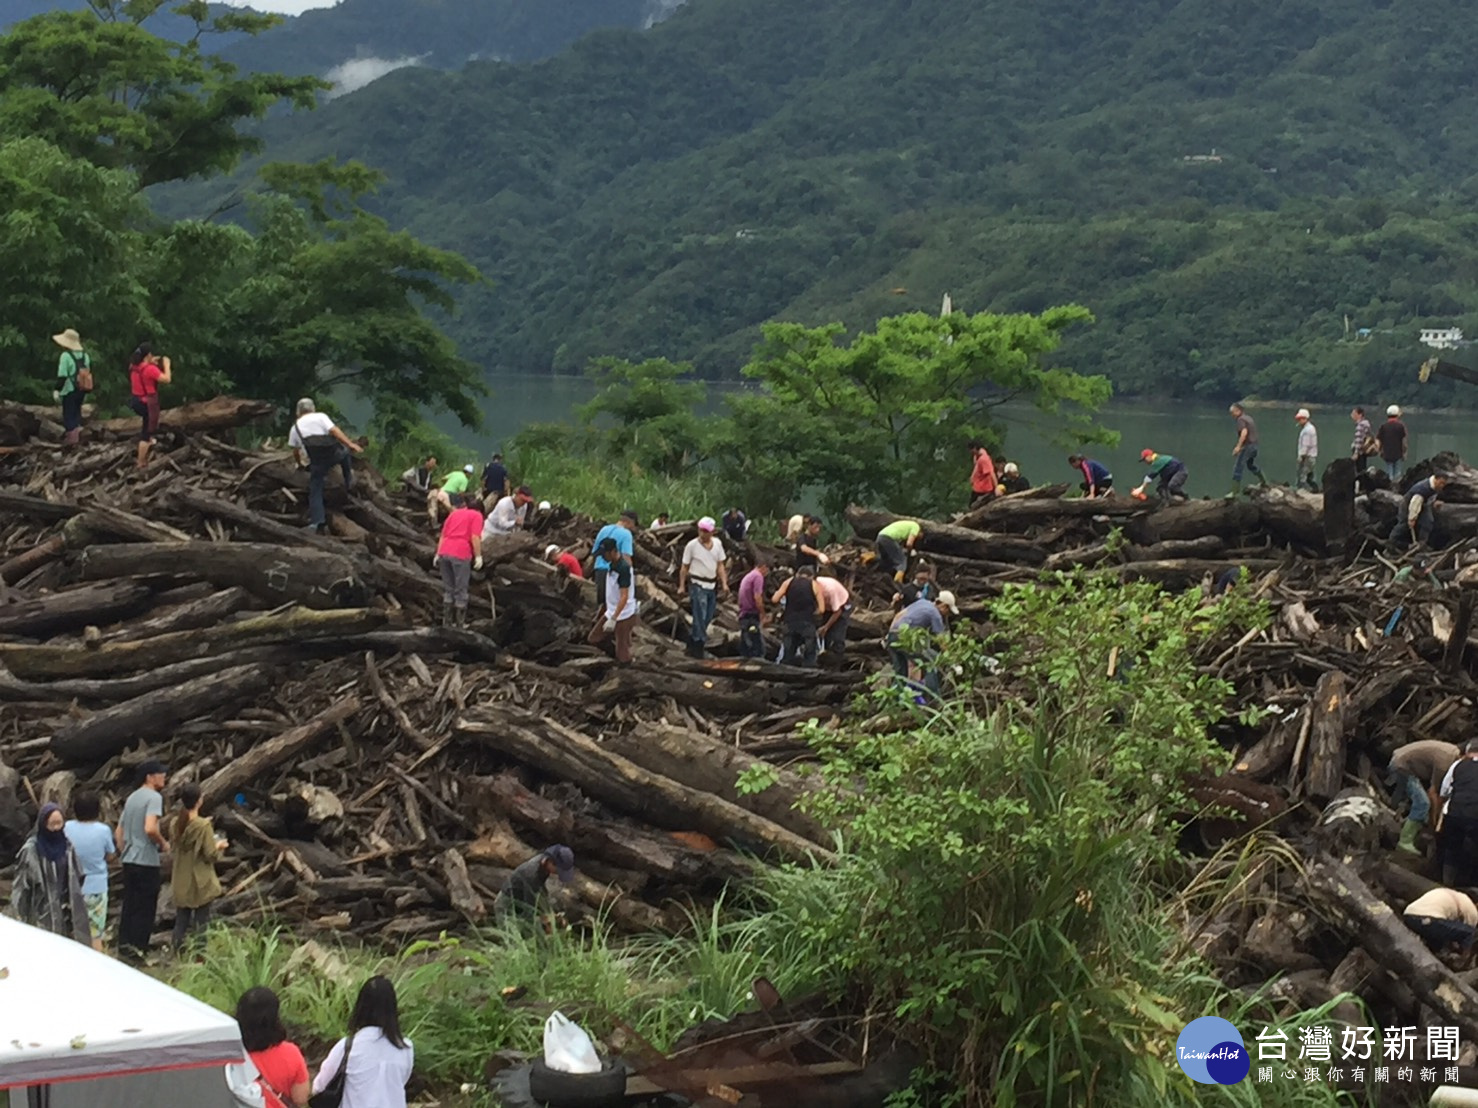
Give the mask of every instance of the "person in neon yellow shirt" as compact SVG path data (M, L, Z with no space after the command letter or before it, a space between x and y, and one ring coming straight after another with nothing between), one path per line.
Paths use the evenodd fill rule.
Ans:
M923 528L916 520L898 519L880 529L875 542L875 550L885 571L891 574L895 582L902 583L906 574L909 554L914 550L923 533Z
M443 481L441 488L432 491L427 498L427 515L433 527L440 527L440 510L444 509L449 514L453 509L452 497L465 493L475 469L471 464L466 464L459 470L451 471Z

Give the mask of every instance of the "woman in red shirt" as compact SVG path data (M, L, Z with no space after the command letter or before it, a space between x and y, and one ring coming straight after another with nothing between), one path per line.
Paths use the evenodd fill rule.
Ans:
M157 387L159 383L171 383L172 377L170 358L153 354L150 343L141 343L134 353L130 365L131 396L128 404L142 418L137 457L137 467L143 469L159 423L160 407Z
M444 587L443 626L465 628L472 570L481 569L483 564L481 536L483 515L470 505L477 502L475 496L469 492L464 494L452 494L451 499L454 509L443 523L439 544L433 564L439 567Z
M263 1093L266 1108L303 1108L308 1102L311 1089L307 1067L300 1049L288 1039L280 1017L279 1001L272 989L258 985L244 993L238 1002L236 1013L243 1044L258 1073L258 1083Z

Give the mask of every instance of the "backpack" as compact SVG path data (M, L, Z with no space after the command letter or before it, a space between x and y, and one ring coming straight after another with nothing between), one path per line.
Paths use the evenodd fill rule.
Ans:
M92 392L95 384L90 365L90 357L84 352L68 352L74 364L74 387L81 392Z

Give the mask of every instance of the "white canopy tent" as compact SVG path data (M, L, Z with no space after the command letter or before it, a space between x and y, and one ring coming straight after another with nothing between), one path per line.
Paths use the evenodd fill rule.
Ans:
M244 1060L236 1020L151 977L69 939L0 916L0 1108L8 1092L11 1108L134 1108L139 1105L170 1105L229 1108L237 1103L227 1086L225 1066Z

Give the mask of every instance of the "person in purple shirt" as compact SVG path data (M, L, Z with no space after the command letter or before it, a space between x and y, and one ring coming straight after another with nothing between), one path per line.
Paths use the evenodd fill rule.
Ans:
M913 628L923 629L934 635L944 635L947 630L944 613L960 614L953 592L945 590L934 599L920 598L904 608L895 616L885 640L895 674L906 682L910 682L911 665L917 662L922 672L922 681L925 688L937 696L941 690L939 672L928 665L935 655L932 650L910 654L901 644L900 636L903 631Z
M763 659L766 653L762 630L766 617L765 606L765 586L771 560L768 554L762 551L756 555L755 566L741 579L738 594L741 657Z

